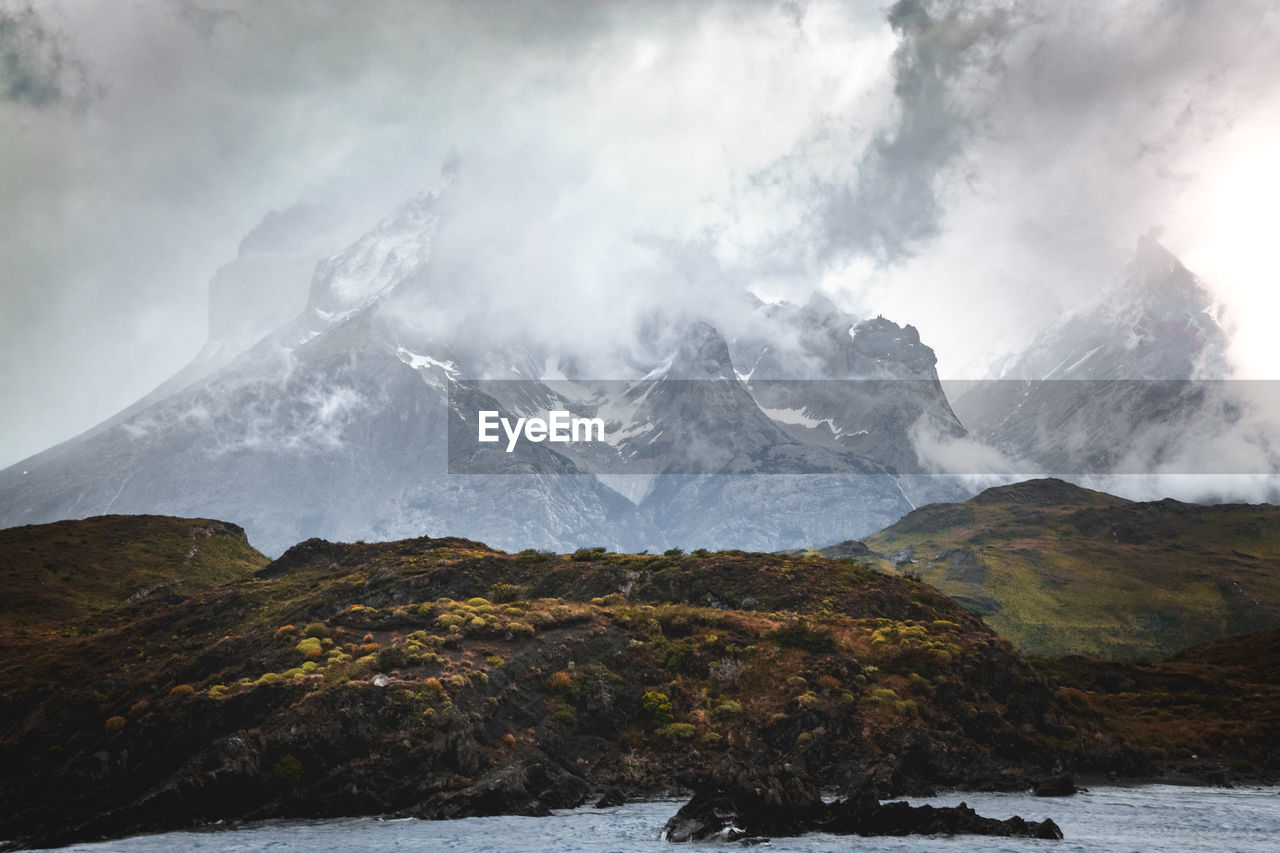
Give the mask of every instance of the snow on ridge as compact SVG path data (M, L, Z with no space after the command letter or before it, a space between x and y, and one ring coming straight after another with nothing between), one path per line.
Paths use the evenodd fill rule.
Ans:
M417 354L403 347L397 346L397 355L403 363L416 370L423 369L438 368L443 371L450 380L456 379L461 372L452 360L442 361L426 355Z
M334 323L371 304L387 291L427 263L430 258L440 217L434 205L439 194L425 191L404 203L393 213L343 251L327 259L323 264L323 278L313 299L315 314L325 322Z
M761 407L761 411L774 421L783 424L801 426L808 428L816 428L825 424L836 439L845 434L836 424L834 418L815 418L806 414L802 409L773 409ZM862 430L852 434L865 434L867 430Z

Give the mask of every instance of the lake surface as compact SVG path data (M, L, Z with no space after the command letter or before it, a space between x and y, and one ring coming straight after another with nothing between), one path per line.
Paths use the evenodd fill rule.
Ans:
M826 853L830 851L940 851L958 853L1043 850L1118 853L1150 853L1154 851L1211 851L1215 853L1272 853L1280 849L1280 788L1219 789L1171 786L1105 787L1064 799L1039 799L1026 794L955 793L932 798L913 798L913 804L954 805L963 800L983 816L1006 818L1016 814L1032 821L1050 817L1064 830L1064 841L988 838L979 836L879 838L814 834L797 838L774 839L765 849L779 853ZM61 848L86 853L169 853L180 851L271 851L277 853L391 853L395 851L529 851L536 853L639 853L643 851L723 851L742 848L729 844L668 845L658 839L662 826L683 802L671 800L629 804L615 809L580 808L545 818L499 817L440 821L345 819L310 822L268 822L215 831L174 832Z

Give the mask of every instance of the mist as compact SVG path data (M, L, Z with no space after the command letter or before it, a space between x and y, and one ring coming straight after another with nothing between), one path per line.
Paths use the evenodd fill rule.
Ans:
M164 3L116 8L66 2L0 4L0 197L8 227L0 243L0 407L0 466L18 461L111 416L182 367L206 341L209 281L267 215L303 203L325 211L331 236L296 261L304 267L343 247L406 198L439 185L441 165L456 156L458 171L432 264L437 317L465 317L495 337L517 332L551 348L594 350L651 343L652 318L712 318L728 331L750 321L744 294L801 301L816 288L859 317L880 314L918 327L945 378L980 378L1069 308L1095 300L1120 278L1138 236L1152 229L1216 294L1232 327L1234 375L1272 379L1278 354L1270 329L1278 264L1265 223L1280 187L1279 58L1279 13L1267 3L934 3L905 0L890 6L827 3Z

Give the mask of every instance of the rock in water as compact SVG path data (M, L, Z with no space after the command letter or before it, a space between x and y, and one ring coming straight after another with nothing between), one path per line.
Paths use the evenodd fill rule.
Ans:
M879 836L976 834L990 836L1062 839L1062 831L1052 820L1027 821L1017 816L1005 820L983 817L962 802L956 807L913 806L905 802L880 803L872 796L857 796L829 804L810 798L808 789L797 792L786 786L772 786L767 791L717 788L700 791L667 822L662 836L671 843L709 840L732 841L761 840L765 835L792 836L815 831L846 835Z
M609 788L600 798L595 805L595 808L613 808L621 806L626 803L626 797L618 788Z
M1052 820L1027 821L1018 816L1003 820L980 816L964 802L955 807L913 806L906 802L872 803L869 808L864 803L854 807L850 820L846 821L841 813L848 806L848 801L842 801L830 807L836 816L832 824L821 827L823 831L839 834L856 834L864 836L941 835L969 834L1004 837L1026 837L1057 840L1063 837L1061 830Z
M1073 778L1069 773L1063 773L1056 776L1045 779L1037 783L1033 791L1035 797L1057 797L1074 795L1077 791Z

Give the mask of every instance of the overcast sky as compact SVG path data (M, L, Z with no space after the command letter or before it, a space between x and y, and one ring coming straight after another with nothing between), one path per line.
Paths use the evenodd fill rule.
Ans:
M532 295L559 289L564 303L635 306L635 290L691 304L728 286L775 298L801 298L818 286L849 310L914 324L938 353L942 377L978 376L1070 306L1096 298L1118 278L1138 236L1152 230L1224 303L1238 375L1279 379L1280 258L1273 248L1280 174L1280 6L1261 0L1075 3L561 2L95 2L0 0L0 461L7 465L93 425L137 399L192 358L206 338L208 281L263 216L306 200L342 212L352 237L414 191L432 186L452 150L472 183L472 246L498 246L486 274L526 312Z

